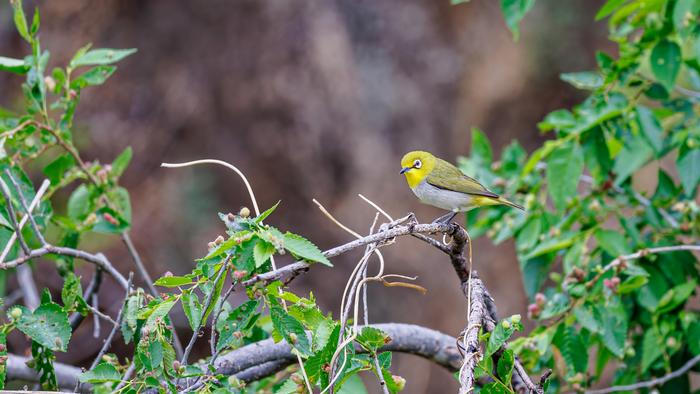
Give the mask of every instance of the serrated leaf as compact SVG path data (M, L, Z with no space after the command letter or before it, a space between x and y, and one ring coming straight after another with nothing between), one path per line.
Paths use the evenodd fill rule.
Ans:
M296 256L305 260L313 262L318 262L328 266L332 266L331 262L326 258L318 247L303 237L289 232L284 234L284 248Z
M627 328L628 324L626 315L619 301L605 307L602 306L598 308L601 318L603 331L602 332L602 340L607 349L617 357L621 359L624 355L624 348L627 335Z
M41 305L33 312L26 308L20 306L17 308L22 308L22 315L17 323L17 328L37 343L53 351L66 352L71 335L71 328L68 319L67 313L57 304L50 302Z
M79 375L80 382L94 384L110 382L118 382L121 380L121 376L115 367L111 364L104 362L98 364L94 369L83 373Z
M641 373L645 373L649 368L663 353L663 340L658 335L656 329L650 327L644 334L642 345Z
M301 355L308 357L312 354L308 338L305 330L302 324L292 316L287 313L281 308L277 306L272 306L270 309L270 314L273 326L278 333L294 348L299 351Z
M144 327L152 331L156 327L157 321L162 320L170 311L177 301L176 297L172 297L165 301L160 302L156 304L142 316L147 319Z
M359 334L355 340L364 348L371 352L376 352L379 348L383 346L390 341L389 335L377 328L371 327L364 327Z
M490 357L503 346L506 342L515 332L522 329L522 325L520 322L520 315L514 315L502 320L497 324L491 333L485 350L484 357Z
M515 360L513 352L511 349L506 349L501 355L498 361L497 368L498 377L507 384L511 383L511 379Z
M275 247L271 244L265 241L261 240L254 245L253 255L255 263L255 267L258 268L264 265L275 252Z
M250 330L252 324L257 318L256 311L259 305L259 300L249 300L232 311L225 320L219 320L217 323L217 329L220 333L219 339L216 345L217 350L220 351L229 346L235 343L234 348L243 344L243 339L246 330Z
M274 212L279 205L281 201L281 200L274 204L274 205L263 212L258 216L254 219L254 222L259 224L271 214Z
M182 307L185 314L192 330L196 330L200 324L202 313L202 306L197 295L191 291L187 291L182 293L181 300Z

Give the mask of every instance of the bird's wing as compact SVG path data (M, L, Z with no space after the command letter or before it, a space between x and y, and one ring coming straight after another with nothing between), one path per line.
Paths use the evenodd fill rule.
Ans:
M443 189L467 194L485 196L485 197L498 198L499 196L485 188L484 186L474 179L465 175L455 166L441 159L437 159L436 167L440 166L440 171L433 170L427 177L427 182L436 187Z

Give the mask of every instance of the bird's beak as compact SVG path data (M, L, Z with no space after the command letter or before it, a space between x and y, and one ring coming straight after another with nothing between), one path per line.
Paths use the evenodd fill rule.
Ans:
M414 167L405 167L400 170L399 174L403 174L412 169Z

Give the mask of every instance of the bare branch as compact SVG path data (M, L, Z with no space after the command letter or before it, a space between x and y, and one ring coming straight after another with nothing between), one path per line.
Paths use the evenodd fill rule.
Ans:
M66 247L61 247L48 244L38 249L32 250L30 254L5 263L0 263L0 269L4 269L13 268L25 263L30 260L49 254L63 255L78 258L96 265L112 276L122 288L126 290L127 286L127 279L117 270L116 270L109 260L101 253L94 254L80 250Z
M28 367L27 362L32 358L13 354L9 354L7 362L7 380L10 381L16 380L30 382L40 382L40 375L32 368ZM54 368L56 375L57 383L59 387L70 390L73 389L78 382L78 378L82 371L79 368L62 363L54 362ZM86 392L90 390L88 384L83 388Z
M386 351L408 353L420 356L448 369L453 372L457 370L461 364L461 357L455 344L455 338L437 331L423 327L409 324L388 323L386 324L370 325L387 333L392 341L378 351ZM271 338L239 348L221 356L214 365L218 374L234 375L245 382L249 368L257 368L255 376L269 376L294 363L296 359L292 352L291 347L284 340L276 344ZM358 345L355 351L363 353L367 352Z
M604 394L616 392L639 390L645 388L649 388L661 385L669 381L685 374L693 367L700 362L700 355L697 355L686 362L682 367L677 370L667 374L661 377L642 382L627 385L615 386L607 388L595 390L590 390L586 391L586 394Z

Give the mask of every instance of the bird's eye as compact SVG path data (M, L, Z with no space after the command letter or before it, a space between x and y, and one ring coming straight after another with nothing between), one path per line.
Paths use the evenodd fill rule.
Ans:
M421 168L422 164L423 163L419 160L415 160L413 166L413 167L417 169Z

